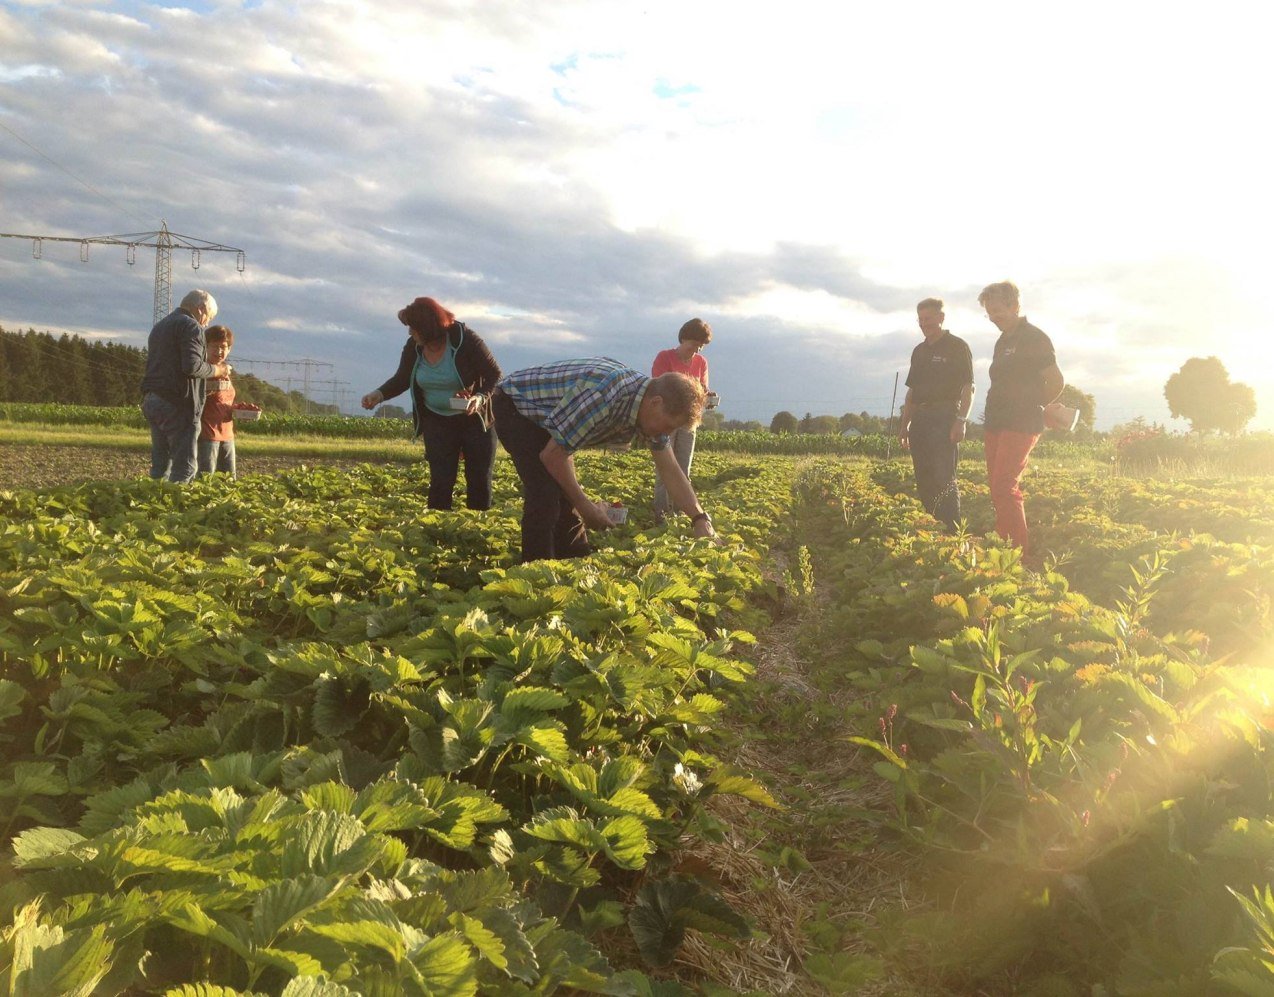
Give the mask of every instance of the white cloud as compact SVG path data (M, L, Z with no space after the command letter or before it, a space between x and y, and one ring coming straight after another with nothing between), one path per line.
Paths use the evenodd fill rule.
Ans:
M714 365L738 380L729 397L780 408L782 378L754 387L756 343L792 342L791 363L817 365L815 396L793 377L800 401L879 398L916 337L912 303L931 293L947 299L950 326L986 353L995 336L974 302L981 285L1008 276L1021 284L1028 314L1055 337L1063 369L1107 410L1161 403L1162 381L1190 354L1217 353L1236 377L1258 386L1262 417L1274 425L1273 353L1260 329L1271 216L1262 152L1263 37L1237 3L1212 4L1205 17L1139 2L1036 8L999 2L833 7L807 0L766 7L711 2L383 3L198 3L188 9L108 2L5 5L0 121L56 163L0 131L0 205L10 230L83 235L148 229L165 217L174 230L248 250L247 275L207 255L197 277L217 293L248 351L253 328L278 332L270 346L330 354L351 381L378 383L393 357L397 307L417 294L432 292L518 363L610 351L641 367L691 313L715 322ZM150 325L145 268L95 254L90 264L31 266L29 246L0 239L0 309L8 325L111 329L137 343ZM831 361L813 346L837 334ZM178 265L173 290L195 277Z

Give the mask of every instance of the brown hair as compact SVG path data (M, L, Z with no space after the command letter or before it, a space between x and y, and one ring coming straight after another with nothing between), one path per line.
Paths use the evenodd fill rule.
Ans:
M935 309L939 311L944 311L944 303L941 299L930 297L919 302L916 307L917 312L929 309Z
M1016 305L1020 305L1020 296L1018 288L1011 282L1007 280L987 285L978 296L979 305L985 306L987 300L993 298Z
M653 379L649 390L664 400L664 409L669 415L677 417L685 416L684 428L693 428L699 424L705 401L705 391L701 383L696 379L678 372L667 372Z
M419 332L428 340L435 340L443 337L455 320L455 315L446 309L434 299L430 297L419 297L398 312L398 317L403 324Z
M234 332L229 328L222 325L214 325L208 327L205 331L205 338L207 343L220 342L224 342L229 346L233 346L234 340Z
M699 318L693 318L682 325L679 331L678 338L679 342L690 340L704 344L710 343L712 337L711 326Z

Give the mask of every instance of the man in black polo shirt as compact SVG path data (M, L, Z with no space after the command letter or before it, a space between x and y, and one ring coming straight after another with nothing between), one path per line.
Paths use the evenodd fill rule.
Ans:
M925 339L913 349L901 417L900 438L903 447L911 451L918 494L926 510L953 532L960 517L960 498L956 478L959 443L965 438L968 415L974 396L971 351L966 343L943 328L943 301L928 297L917 305L918 323Z

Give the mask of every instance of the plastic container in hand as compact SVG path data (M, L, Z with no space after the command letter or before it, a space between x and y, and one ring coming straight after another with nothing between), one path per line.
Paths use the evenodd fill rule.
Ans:
M612 525L618 525L626 523L628 515L628 509L620 503L613 503L606 508L606 513Z
M259 419L261 415L261 410L257 409L239 409L237 408L233 410L233 418L237 421L254 421Z
M714 409L718 407L720 399L718 393L710 391L705 393L705 409Z
M454 410L467 410L472 399L470 396L460 396L456 395L449 398L450 407Z
M1069 432L1075 429L1080 414L1078 409L1065 406L1058 402L1054 402L1044 406L1044 419L1046 427L1053 430Z

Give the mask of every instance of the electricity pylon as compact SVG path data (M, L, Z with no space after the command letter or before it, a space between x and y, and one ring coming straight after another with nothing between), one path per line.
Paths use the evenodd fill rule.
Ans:
M280 366L304 369L302 394L305 400L306 412L309 412L311 381L311 373L313 369L322 368L334 368L334 364L307 358L291 361L259 360L235 356L235 365L248 367L256 365L275 366ZM287 394L291 393L291 378L287 377ZM335 382L322 381L317 383L326 384ZM339 382L345 384L348 382Z
M157 322L171 311L171 255L174 248L191 250L191 264L193 269L199 269L201 251L232 252L236 254L236 269L241 273L246 269L246 255L243 250L169 232L164 220L159 231L121 235L78 238L5 233L0 233L0 237L32 240L32 252L35 259L42 259L42 243L47 241L80 243L80 262L88 262L90 244L126 246L126 258L129 265L136 263L136 250L139 246L155 249L154 321Z

